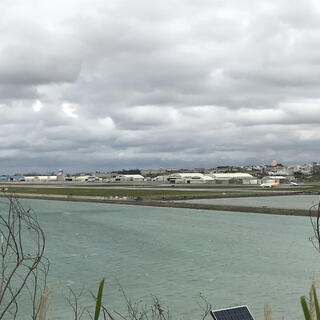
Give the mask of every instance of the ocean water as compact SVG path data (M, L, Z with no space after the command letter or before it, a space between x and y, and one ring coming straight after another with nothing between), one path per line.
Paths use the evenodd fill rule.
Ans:
M204 294L215 309L245 304L249 307L256 319L263 319L263 311L264 303L271 303L274 319L303 319L299 297L307 293L313 280L320 276L320 256L315 250L309 240L312 232L309 219L301 217L276 216L258 214L130 206L88 203L33 200L22 200L24 207L33 209L47 236L46 255L51 262L49 278L51 289L48 314L56 320L63 319L72 319L72 311L66 300L69 285L76 293L84 290L79 300L82 305L93 305L89 290L96 292L100 278L106 277L104 296L104 303L112 309L124 311L124 304L120 285L130 299L144 305L150 303L153 295L157 296L162 304L170 309L173 319L200 319L201 311L199 307L200 294ZM5 203L1 200L0 209L6 207Z
M186 202L206 204L229 205L234 205L260 207L282 208L291 209L301 209L308 210L311 206L319 203L320 199L320 195L291 195L289 196L274 196L252 197L229 198L209 199L197 199L176 201L179 202Z

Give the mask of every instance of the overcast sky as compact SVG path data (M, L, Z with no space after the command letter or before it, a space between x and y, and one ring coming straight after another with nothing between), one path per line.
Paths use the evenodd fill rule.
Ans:
M0 173L6 173L56 170L61 167L70 172L82 170L109 170L126 168L189 167L212 167L225 164L231 165L262 164L275 159L285 164L307 163L320 160L320 2L315 0L270 0L266 1L248 0L164 0L160 1L140 0L0 0Z

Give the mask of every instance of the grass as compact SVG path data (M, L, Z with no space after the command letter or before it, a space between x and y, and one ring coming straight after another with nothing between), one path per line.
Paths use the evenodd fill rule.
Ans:
M269 189L263 189L258 186L215 185L204 185L198 186L192 185L172 185L162 186L143 184L94 184L64 185L52 185L48 184L38 185L24 184L20 186L18 185L11 186L7 185L9 193L16 193L50 195L78 196L95 197L125 197L129 198L158 199L190 198L197 197L209 198L212 196L226 195L233 196L231 195L253 196L260 194L267 196L277 192L292 192L292 194L299 192L305 192L318 193L320 190L320 185L315 185L307 187L280 187Z
M226 185L222 184L212 185L201 185L179 184L169 184L165 185L145 184L115 184L117 183L109 184L102 184L99 183L95 184L86 184L85 187L91 188L98 187L123 187L144 188L154 188L158 189L167 188L182 189L180 188L187 189L240 189L253 189L257 188L257 186L249 185ZM78 185L80 187L82 187L85 185ZM73 185L75 188L77 185Z
M217 194L221 194L221 192L201 191L196 191L174 190L161 190L119 189L104 189L82 188L42 188L15 187L9 187L7 192L14 193L39 194L48 195L63 195L86 196L92 196L115 197L115 196L122 197L129 197L133 198L140 197L145 197L150 198L155 197L159 198L163 197L178 196L208 196Z

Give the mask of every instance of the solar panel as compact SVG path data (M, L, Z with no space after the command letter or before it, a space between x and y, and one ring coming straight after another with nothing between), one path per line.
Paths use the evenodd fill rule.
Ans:
M216 310L211 310L211 314L214 320L254 320L254 319L249 310L247 306L238 306L238 307Z

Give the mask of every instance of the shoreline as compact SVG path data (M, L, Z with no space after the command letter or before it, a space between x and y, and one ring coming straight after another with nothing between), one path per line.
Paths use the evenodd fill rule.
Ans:
M123 200L119 199L115 200L106 199L105 197L93 196L90 197L86 196L55 195L36 194L27 194L19 193L13 195L16 197L22 199L49 200L60 201L85 202L126 205L147 206L156 207L179 208L199 210L227 211L245 213L252 213L276 215L299 216L309 217L310 213L309 210L297 209L273 208L264 206L263 207L249 206L227 205L206 204L181 202L175 202L168 200ZM5 194L0 194L0 197L7 197L11 195L3 193ZM314 212L314 217L317 212Z

